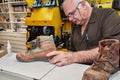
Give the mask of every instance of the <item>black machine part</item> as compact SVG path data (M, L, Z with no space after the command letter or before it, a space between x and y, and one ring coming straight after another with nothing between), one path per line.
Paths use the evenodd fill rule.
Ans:
M118 10L120 10L120 0L113 0L112 4L112 8Z

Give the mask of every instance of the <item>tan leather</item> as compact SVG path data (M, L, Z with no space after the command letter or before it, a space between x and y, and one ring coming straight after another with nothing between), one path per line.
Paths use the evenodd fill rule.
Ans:
M56 49L53 38L52 36L38 36L36 40L37 40L37 45L36 43L37 47L36 48L29 50L25 52L17 53L16 57L18 60L19 61L27 62L32 61L39 60L37 59L43 58L47 58L46 54L52 51L55 51Z
M118 70L119 66L119 43L120 45L119 40L113 39L104 39L106 40L101 40L99 43L99 50L100 54L97 59L91 66L90 68L89 68L84 72L82 80L109 80L109 78L111 74L116 72Z
M4 51L0 52L0 58L7 54L7 50L2 50Z

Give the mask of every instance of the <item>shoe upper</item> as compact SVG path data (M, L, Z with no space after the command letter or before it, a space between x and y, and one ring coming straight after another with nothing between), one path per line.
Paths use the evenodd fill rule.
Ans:
M99 42L99 50L100 54L98 58L97 57L97 61L96 59L92 66L93 69L101 71L99 70L103 70L110 73L114 72L119 66L119 40L113 39L105 39L107 40L103 40Z

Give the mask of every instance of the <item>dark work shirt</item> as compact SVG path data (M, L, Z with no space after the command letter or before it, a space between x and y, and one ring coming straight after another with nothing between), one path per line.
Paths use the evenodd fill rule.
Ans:
M81 33L81 27L79 26L74 26L72 31L71 46L71 50L75 51L86 50L98 47L98 42L103 39L107 39L112 38L120 40L120 17L117 12L113 9L106 9L98 8L100 9L95 8L94 7L89 21L84 33L83 34L82 36ZM89 39L86 39L87 38Z

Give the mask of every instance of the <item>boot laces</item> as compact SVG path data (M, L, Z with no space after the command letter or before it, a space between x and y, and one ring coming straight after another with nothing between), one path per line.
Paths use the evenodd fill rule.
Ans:
M109 59L112 59L112 54L111 56L112 51L107 47L105 47L103 51L102 50L101 54L98 59L95 60L93 64L93 69L97 70L101 69L100 70L103 68L104 68L105 64L108 63L113 67L115 66L110 62L111 60ZM104 70L105 69L103 69L103 70Z

